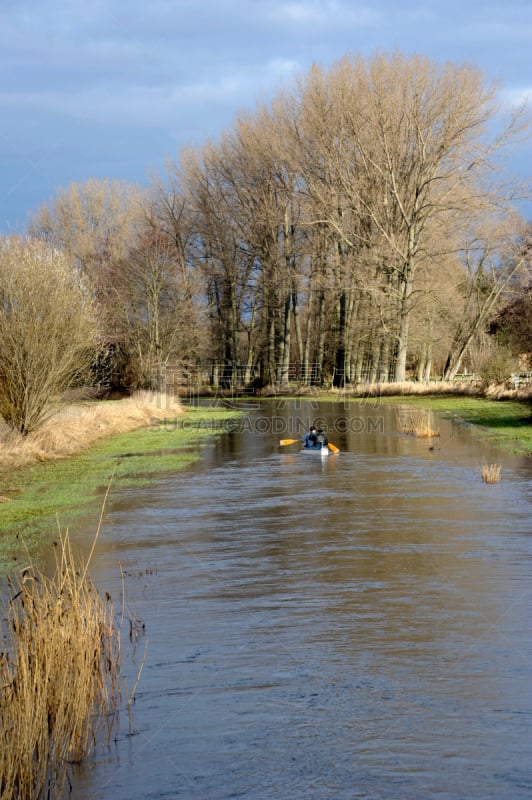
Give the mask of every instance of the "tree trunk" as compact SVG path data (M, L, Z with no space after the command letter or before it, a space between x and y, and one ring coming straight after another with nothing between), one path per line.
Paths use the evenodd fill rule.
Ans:
M279 349L279 371L278 382L280 386L288 387L289 379L290 349L291 345L291 293L289 292L285 298L282 315L282 334Z
M346 290L341 290L337 304L337 339L333 385L337 388L342 388L345 384L345 375L346 353L345 343L346 333L346 305L347 301L346 294Z

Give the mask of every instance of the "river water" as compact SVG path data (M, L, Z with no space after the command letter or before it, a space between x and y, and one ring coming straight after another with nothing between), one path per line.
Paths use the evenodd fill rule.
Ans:
M323 800L327 798L509 800L532 797L532 461L491 451L471 428L444 419L435 420L441 436L428 442L398 433L395 408L369 404L340 406L297 401L267 404L205 448L201 461L186 471L164 476L150 487L112 493L91 571L98 587L119 599L123 571L126 594L125 614L137 648L126 639L123 655L129 688L144 663L131 716L122 715L119 736L109 749L98 745L93 758L71 776L74 800L161 800L165 798ZM298 435L318 417L342 453L325 459L300 454L298 445L279 447L279 439ZM481 481L480 468L485 461L502 463L501 482L489 486Z

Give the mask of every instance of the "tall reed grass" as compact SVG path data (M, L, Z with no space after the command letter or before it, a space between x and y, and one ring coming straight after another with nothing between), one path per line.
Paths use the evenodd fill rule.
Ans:
M481 476L483 481L488 484L493 484L499 482L501 475L502 465L498 464L488 464L486 463L482 465L481 472Z
M482 397L492 399L526 401L532 399L532 386L523 386L518 389L511 389L506 386L500 385L484 386L481 381L445 381L435 380L426 383L414 381L375 383L362 383L340 389L333 389L332 393L342 397L352 397L376 398L390 396L458 396Z
M396 419L398 430L404 434L411 435L421 438L430 438L439 436L439 432L433 426L433 420L432 413L424 409L413 408L398 410Z
M3 619L3 640L0 660L0 800L35 800L42 798L59 798L63 792L70 763L82 760L90 751L97 735L111 736L120 703L120 641L110 597L101 598L87 573L88 561L80 566L73 555L67 533L61 536L56 548L55 568L51 577L31 566L20 576L8 580L9 597Z

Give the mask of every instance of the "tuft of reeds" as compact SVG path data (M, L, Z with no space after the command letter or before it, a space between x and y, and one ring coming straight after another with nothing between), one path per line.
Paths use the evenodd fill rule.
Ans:
M499 482L501 475L502 465L498 464L486 464L486 463L482 465L481 472L481 476L483 481L488 484L493 484Z
M432 413L424 409L420 409L412 408L413 409L402 410L397 413L397 427L400 432L420 438L430 438L439 436L439 431L434 429L433 424Z
M113 607L109 597L101 598L87 573L87 564L81 566L74 558L67 534L61 536L56 548L55 569L50 577L32 566L8 582L10 596L3 617L3 651L0 655L0 799L60 797L66 781L69 762L78 762L90 752L98 733L110 736L120 701L120 637L115 624Z

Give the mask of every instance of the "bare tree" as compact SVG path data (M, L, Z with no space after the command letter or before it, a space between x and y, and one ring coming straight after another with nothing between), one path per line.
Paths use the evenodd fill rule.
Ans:
M11 237L0 239L0 413L9 425L26 435L36 428L52 411L54 401L71 386L82 384L94 359L98 342L98 331L93 303L81 277L65 254L40 241Z
M515 277L526 272L529 265L530 255L526 237L527 228L517 220L508 220L506 213L497 225L492 215L470 232L470 236L464 245L463 258L464 267L462 296L463 304L459 322L454 331L454 335L449 349L443 375L446 380L453 379L460 369L465 353L476 335L485 329L502 305L505 291Z
M50 202L43 205L35 215L28 228L30 235L41 238L54 247L61 248L90 279L95 288L101 287L103 295L109 267L122 259L130 244L135 238L139 223L144 216L144 192L135 185L120 181L105 179L91 179L81 184L74 183L65 189L59 189Z
M197 321L194 307L190 300L189 286L183 279L182 271L176 259L175 242L166 232L152 224L143 232L129 248L124 262L118 265L114 281L116 294L115 313L123 345L129 356L128 383L132 388L162 388L167 367L177 361L186 361L197 345Z
M223 381L233 387L242 377L235 365L245 364L244 382L250 378L252 365L259 366L264 380L280 387L288 383L290 364L297 360L301 380L331 375L336 385L363 380L403 380L413 368L426 381L435 363L442 366L448 350L459 350L468 335L460 312L473 319L471 268L471 235L490 220L509 229L512 211L494 171L499 154L527 127L527 119L520 108L492 135L498 115L495 86L485 86L482 74L471 66L438 63L397 53L367 59L346 57L327 71L315 65L292 90L279 95L270 106L238 118L233 128L198 152L187 152L182 169L173 170L183 183L191 234L184 259L199 266L209 311L213 360L223 363ZM177 219L180 230L182 207L171 191L163 204L170 229ZM500 266L505 246L501 238L490 242L490 258ZM498 266L497 281L505 275Z
M526 122L522 109L517 110L498 136L487 138L486 131L496 118L495 87L484 87L482 74L472 67L448 64L440 66L425 58L378 55L369 60L345 58L327 73L315 67L299 85L298 103L315 131L305 141L313 143L302 162L302 175L317 204L316 224L324 224L344 241L358 263L369 248L377 268L379 291L384 287L394 302L393 316L385 321L387 330L394 343L387 348L393 356L395 380L405 379L409 340L409 328L416 295L417 271L423 262L437 270L441 260L431 244L457 228L467 232L471 220L491 207L495 215L499 209L499 192L488 183L497 153L521 132Z

